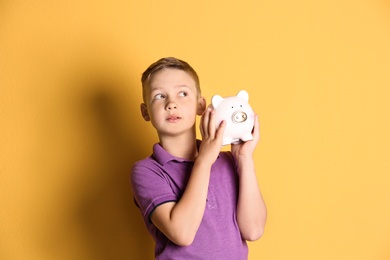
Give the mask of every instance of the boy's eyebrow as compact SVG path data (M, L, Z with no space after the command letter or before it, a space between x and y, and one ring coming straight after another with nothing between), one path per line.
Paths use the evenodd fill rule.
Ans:
M174 87L178 88L183 87L190 89L191 89L191 87L187 85L178 85Z
M191 90L192 90L190 86L183 84L178 84L180 85L175 85L174 88L187 88ZM156 86L151 88L151 92L157 91L161 89L163 89L163 88Z

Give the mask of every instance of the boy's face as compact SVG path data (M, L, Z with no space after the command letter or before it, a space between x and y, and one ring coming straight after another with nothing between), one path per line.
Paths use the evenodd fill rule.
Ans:
M192 131L196 119L196 115L201 115L205 108L205 99L202 97L198 97L197 89L194 81L190 75L184 71L176 69L164 69L155 73L150 80L148 85L144 88L145 103L141 104L141 111L143 116L146 121L150 121L160 135L178 135L187 131Z

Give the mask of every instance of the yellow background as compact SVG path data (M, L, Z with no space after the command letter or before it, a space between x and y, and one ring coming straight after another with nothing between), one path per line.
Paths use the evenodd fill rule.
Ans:
M152 127L141 118L139 110L141 99L140 75L148 65L163 56L175 56L190 62L200 75L203 93L208 101L213 94L234 95L242 88L250 92L250 103L260 116L262 140L255 154L259 182L269 210L269 216L264 237L250 244L250 259L281 260L289 259L310 260L390 260L390 3L384 0L270 1L181 1L177 0L159 1L34 1L2 0L0 7L0 259L153 259L153 244L133 203L128 180L130 167L133 162L148 156L157 139Z

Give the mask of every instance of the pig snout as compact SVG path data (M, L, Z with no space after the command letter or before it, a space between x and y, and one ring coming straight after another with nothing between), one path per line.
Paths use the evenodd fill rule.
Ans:
M246 121L247 119L247 114L243 111L237 111L232 114L232 121L235 123L242 123Z

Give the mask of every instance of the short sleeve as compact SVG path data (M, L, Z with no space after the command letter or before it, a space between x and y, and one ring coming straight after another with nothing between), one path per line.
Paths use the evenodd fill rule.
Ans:
M156 163L145 163L141 161L133 165L132 169L131 178L131 182L134 198L137 205L140 209L145 220L150 221L150 216L156 207L164 203L178 200L170 185L166 175L159 165Z

